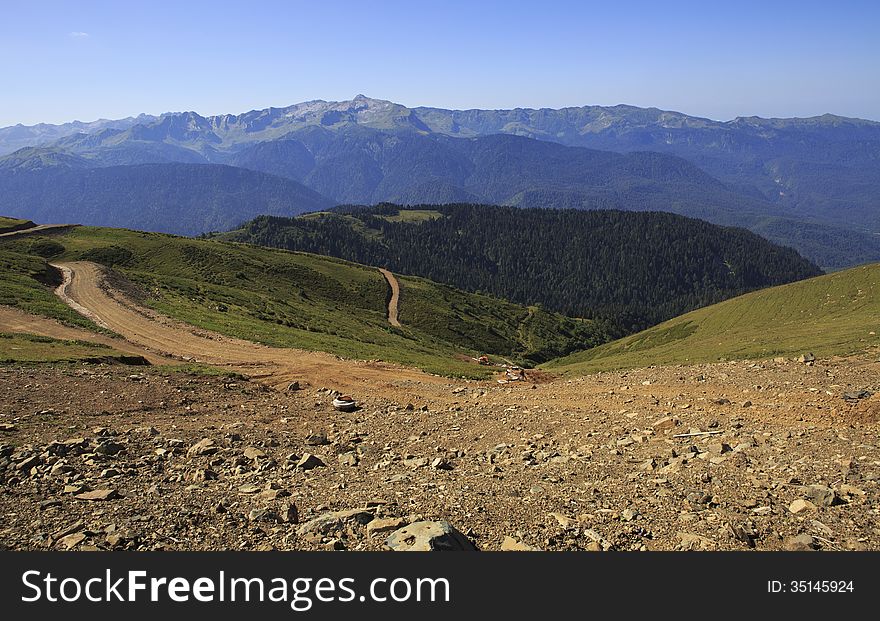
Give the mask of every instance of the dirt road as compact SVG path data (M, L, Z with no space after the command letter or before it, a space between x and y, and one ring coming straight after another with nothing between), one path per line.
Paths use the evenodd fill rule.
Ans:
M236 371L278 387L284 386L295 380L319 386L328 386L357 393L366 383L381 384L393 390L393 386L403 386L406 382L439 383L441 379L418 371L375 362L344 361L330 354L292 349L274 348L200 329L175 320L139 305L108 284L105 275L105 268L90 262L72 262L56 265L65 273L65 282L58 288L58 294L77 311L136 345L162 356L200 363Z
M80 225L72 224L44 224L24 229L2 233L0 233L0 238L19 237L40 233L44 233L48 231L59 231L68 229Z
M391 325L399 328L401 325L398 319L398 313L399 293L400 291L399 284L395 276L388 270L380 267L379 270L385 278L391 289L391 296L388 303L388 320Z
M0 332L15 333L24 333L64 340L76 340L106 345L118 351L129 354L141 356L153 364L172 364L174 360L160 355L131 343L121 338L100 334L83 329L67 326L51 319L33 315L12 307L0 306Z

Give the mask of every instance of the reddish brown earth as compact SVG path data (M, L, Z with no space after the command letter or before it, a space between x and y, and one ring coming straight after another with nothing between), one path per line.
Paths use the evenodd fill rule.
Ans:
M384 276L391 290L391 295L388 304L388 320L391 326L401 327L398 317L398 308L400 288L399 283L394 275L388 270L383 268L379 268L380 273Z
M341 518L323 532L303 523L327 512L366 507L370 518L393 518L392 527L420 519L448 520L482 549L499 549L506 537L540 549L654 550L659 549L880 549L879 353L805 363L756 361L656 368L509 384L445 379L388 365L346 362L330 355L274 349L213 334L158 316L103 285L96 267L74 263L68 296L130 342L127 346L163 360L189 358L252 376L252 381L113 366L0 367L0 546L17 549L381 549L389 532ZM0 327L70 338L110 339L0 309ZM352 414L333 411L327 389L351 393L363 407ZM307 470L296 466L308 452L323 464ZM844 400L843 395L863 390L874 395ZM304 390L284 389L296 379Z

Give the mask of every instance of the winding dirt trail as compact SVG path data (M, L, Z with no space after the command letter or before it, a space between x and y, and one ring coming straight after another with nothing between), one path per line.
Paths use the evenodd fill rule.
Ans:
M282 387L295 380L313 385L349 389L354 392L371 384L392 390L405 387L409 393L413 384L440 384L446 380L419 371L378 362L347 361L327 353L270 347L204 330L170 318L140 305L112 286L108 281L105 268L91 262L72 262L55 265L64 272L65 280L57 291L61 298L79 312L125 338L129 342L160 356L205 364L240 372L270 385Z
M269 347L211 332L170 318L140 305L108 281L106 268L87 262L74 262L57 265L64 270L66 282L58 292L125 340L97 334L0 306L0 331L20 332L103 343L124 352L142 355L152 362L193 361L242 373L263 384L284 389L291 381L348 392L360 401L380 398L404 403L431 403L432 410L498 399L515 402L518 407L545 409L549 405L574 412L592 412L606 408L609 397L619 394L626 404L633 399L646 399L656 406L652 416L668 415L675 402L688 401L687 408L723 397L729 401L742 400L748 392L750 407L737 407L738 416L764 421L807 420L824 424L857 414L844 407L839 394L841 386L856 387L874 385L879 363L874 355L826 361L835 371L826 378L823 368L784 363L731 362L689 366L652 367L542 383L535 390L517 390L518 386L499 386L492 382L464 382L382 362L345 360L328 353ZM879 407L877 398L860 401L857 409ZM690 373L703 379L691 386L685 380ZM762 386L780 386L765 396ZM533 382L524 382L522 388L531 388ZM826 390L818 389L831 382L835 383Z
M391 296L388 305L388 320L391 325L397 327L401 327L398 317L398 308L400 288L399 283L394 275L389 270L382 268L378 268L388 283L391 289Z

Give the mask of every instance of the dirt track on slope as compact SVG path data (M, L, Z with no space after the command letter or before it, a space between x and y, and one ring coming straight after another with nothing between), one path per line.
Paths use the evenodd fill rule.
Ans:
M177 321L141 306L108 284L104 267L88 262L73 262L57 265L65 274L65 282L59 289L59 295L75 309L134 344L162 356L219 367L242 373L277 387L285 386L294 380L320 386L333 386L342 389L362 388L365 382L398 383L409 381L436 383L441 379L418 371L380 363L345 361L330 354L292 349L274 348L204 330Z
M388 270L380 267L379 270L385 278L391 289L391 296L388 303L388 320L391 325L397 327L401 327L398 317L398 313L399 295L400 291L399 284L395 276Z
M45 224L23 229L2 233L0 233L0 238L19 237L40 233L45 233L49 231L54 231L56 232L79 226L75 224Z

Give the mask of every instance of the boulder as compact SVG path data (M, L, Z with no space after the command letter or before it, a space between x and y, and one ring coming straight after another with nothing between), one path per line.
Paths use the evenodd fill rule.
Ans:
M384 542L389 549L396 551L477 551L476 546L450 524L445 521L419 521L393 532Z
M815 484L804 488L804 497L817 506L822 506L829 507L839 502L835 491L829 487L822 485Z

